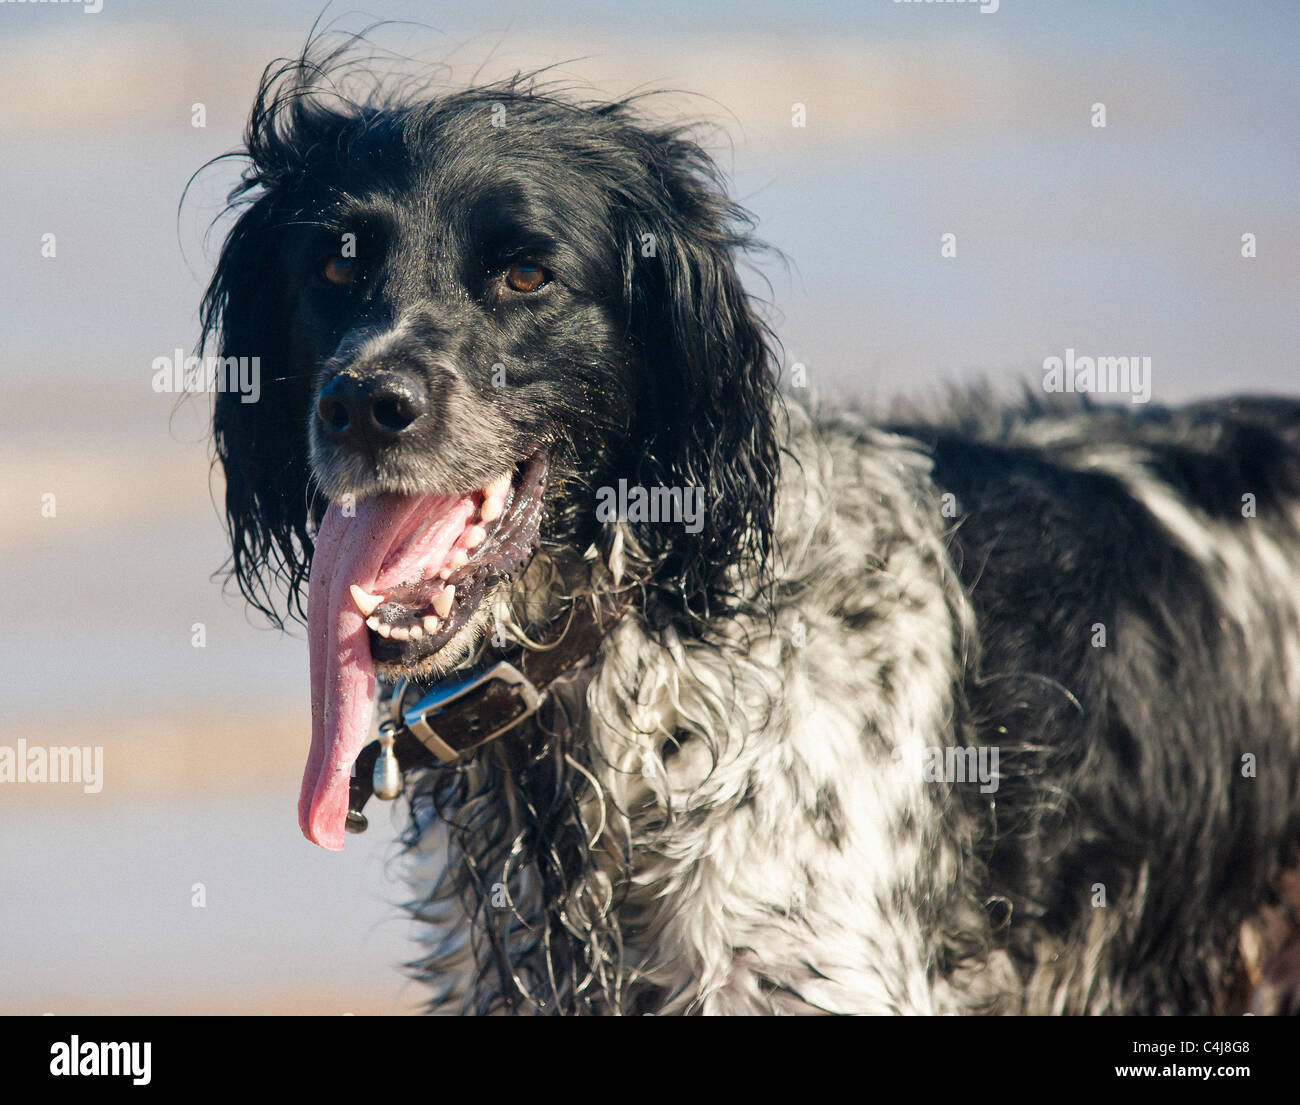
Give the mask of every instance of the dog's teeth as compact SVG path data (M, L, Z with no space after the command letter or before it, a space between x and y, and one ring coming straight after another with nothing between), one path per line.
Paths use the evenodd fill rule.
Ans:
M465 542L466 548L472 549L483 542L486 538L486 530L480 526L476 525L467 532Z
M411 633L409 628L400 626L391 627L390 634L393 639L402 640L409 640Z
M422 618L422 626L425 632L431 635L436 633L440 624L439 619L430 615L428 615Z
M450 613L455 593L455 586L448 586L433 599L432 606L436 613L441 617L446 618Z
M351 596L356 606L365 617L369 617L385 600L382 596L369 594L357 585L351 585L350 590Z
M469 558L464 550L458 549L453 552L451 563L452 569L458 569L465 566L468 562Z
M491 522L500 516L504 508L504 498L493 495L485 498L480 509L480 516L483 522Z
M483 488L485 500L494 498L504 500L506 494L510 485L510 475L507 473L496 478Z
M445 568L439 571L438 575L441 580L445 581L450 578L452 571L450 568Z
M367 619L366 622L367 627L378 632L381 623L377 617L372 616Z
M421 625L417 624L412 626L409 631L409 634L412 639L418 639L422 637L424 633L424 631Z
M393 632L392 627L382 622L378 622L378 624L374 627L381 637L388 638Z

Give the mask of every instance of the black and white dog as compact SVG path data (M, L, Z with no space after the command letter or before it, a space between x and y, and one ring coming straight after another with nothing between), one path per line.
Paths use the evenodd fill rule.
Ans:
M1300 402L1241 399L1176 410L1001 408L976 397L943 416L882 425L781 399L774 340L736 274L752 227L689 130L647 123L637 102L587 104L524 79L437 97L346 99L330 86L336 59L304 57L267 71L251 116L234 223L204 302L204 342L219 356L260 358L261 400L219 394L213 418L237 582L273 620L306 613L312 658L314 735L298 813L308 838L338 849L372 783L350 778L359 755L393 773L389 751L370 745L377 683L404 680L394 716L411 812L412 875L427 945L417 966L440 1012L1200 1012L1221 1008L1243 922L1270 903L1300 821ZM404 712L429 690L450 712Z

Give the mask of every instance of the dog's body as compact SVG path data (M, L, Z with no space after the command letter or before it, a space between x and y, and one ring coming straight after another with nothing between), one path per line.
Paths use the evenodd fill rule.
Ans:
M990 441L957 426L900 437L838 418L820 423L796 409L780 499L777 618L742 617L718 628L726 646L653 633L628 615L555 708L571 719L563 744L599 785L570 770L586 828L602 826L594 865L557 900L510 896L517 913L580 961L597 950L594 1007L646 1012L1210 1012L1221 992L1239 924L1265 896L1281 843L1294 833L1300 750L1300 561L1296 536L1300 405L1227 403L1137 419L1114 411L1014 419ZM502 996L498 966L485 946L471 954L464 909L424 914L445 924L427 937L440 950L422 965L448 1009L492 1007L487 995ZM931 750L998 747L997 786L935 778ZM459 863L487 867L485 853L459 854L436 824L424 833L417 884L456 882ZM514 969L551 1008L543 946L520 930ZM504 810L503 776L487 773L471 800L501 802L505 845L542 828ZM592 918L593 903L604 906L591 928L556 924L557 916ZM1254 519L1241 517L1243 494L1271 505Z
M601 593L634 586L638 600L526 724L451 766L408 774L417 893L434 1009L477 1012L1195 1012L1215 1007L1240 923L1265 900L1300 809L1300 405L1257 400L1177 412L1027 411L879 428L777 398L769 340L736 279L733 256L749 244L702 154L678 132L646 130L622 106L578 107L512 84L405 108L320 106L309 94L323 67L302 62L267 79L249 133L258 197L229 239L204 315L225 356L261 354L267 375L258 406L219 396L215 421L238 577L248 596L269 611L267 578L279 574L297 594L309 569L316 727L299 817L312 840L341 847L340 776L355 755L369 674L434 681L485 653L490 627L525 644ZM706 522L600 516L595 497L617 483L702 490ZM361 234L370 258L329 257L331 237ZM419 544L428 527L447 533L435 556ZM355 522L338 505L363 500Z

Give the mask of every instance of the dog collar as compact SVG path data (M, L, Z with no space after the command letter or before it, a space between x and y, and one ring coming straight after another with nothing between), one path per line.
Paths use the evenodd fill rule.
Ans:
M351 780L347 830L358 834L369 825L363 811L371 795L390 801L401 792L403 770L447 764L519 727L542 705L552 684L592 654L629 607L638 589L631 587L615 593L598 595L591 603L577 603L561 627L546 635L536 649L516 648L499 661L454 673L424 690L420 684L399 680L388 700L388 717L380 723L379 738L361 751Z

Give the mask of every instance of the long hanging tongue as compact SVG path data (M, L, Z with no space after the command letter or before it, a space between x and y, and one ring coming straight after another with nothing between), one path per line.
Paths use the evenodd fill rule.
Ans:
M398 584L432 577L444 564L456 539L464 530L476 507L472 499L460 495L411 497L379 495L357 502L354 516L347 517L336 503L329 508L318 531L309 582L308 627L312 699L312 743L299 797L299 823L306 838L329 850L343 849L351 769L369 733L374 707L374 667L364 618L351 600L350 587L354 584L371 593L380 593Z

